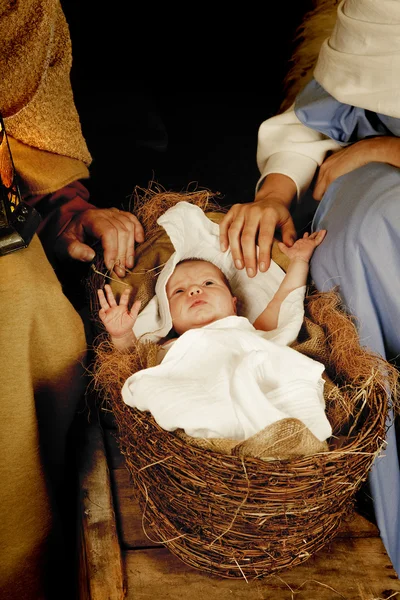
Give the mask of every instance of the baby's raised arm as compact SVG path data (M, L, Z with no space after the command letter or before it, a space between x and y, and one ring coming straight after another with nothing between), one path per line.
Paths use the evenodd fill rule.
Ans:
M109 284L104 285L105 294L102 289L98 289L98 295L101 308L99 312L99 317L110 336L110 338L115 347L122 350L133 346L136 342L136 338L133 332L133 327L140 309L141 302L136 300L129 311L128 305L130 293L129 289L124 290L120 298L119 305L116 300Z
M281 242L278 243L280 249L290 260L289 265L284 278L273 298L265 309L253 324L256 329L264 331L270 331L276 328L278 324L279 313L282 303L289 294L294 290L306 284L309 271L309 261L315 249L323 240L326 234L326 230L321 230L311 234L305 233L303 238L298 239L290 248Z

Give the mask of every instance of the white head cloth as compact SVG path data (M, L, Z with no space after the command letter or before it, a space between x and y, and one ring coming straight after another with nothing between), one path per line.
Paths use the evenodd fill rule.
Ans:
M234 265L230 250L221 253L219 239L219 225L211 221L205 214L201 208L182 200L164 213L156 222L165 229L175 249L158 277L155 290L155 295L140 313L133 328L136 337L145 340L158 341L166 336L172 328L172 323L166 291L166 285L178 262L188 258L196 258L209 261L218 266L229 280L233 294L237 297L241 315L248 318L251 323L260 315L277 290L284 276L283 270L273 261L266 273L258 272L254 278L249 278L244 270L237 270ZM303 306L305 287L298 290L281 309L278 328L287 330L279 334L277 343L288 344L296 338L303 319L304 311Z
M338 7L336 24L331 35L322 45L314 73L314 77L326 91L339 101L400 119L400 0L342 0Z

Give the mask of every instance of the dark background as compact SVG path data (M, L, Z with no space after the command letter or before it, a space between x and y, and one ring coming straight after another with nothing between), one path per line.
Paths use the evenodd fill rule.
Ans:
M237 7L221 8L216 4L187 5L160 7L128 2L102 4L93 1L61 0L70 29L73 49L72 85L83 131L93 158L89 186L93 203L102 206L125 206L136 185L147 188L153 180L167 190L181 191L207 188L220 194L219 201L225 205L253 200L258 174L256 162L257 132L261 122L276 113L283 94L282 83L293 47L294 32L304 14L311 6L311 0L300 0L294 3L265 3L256 7L245 3Z

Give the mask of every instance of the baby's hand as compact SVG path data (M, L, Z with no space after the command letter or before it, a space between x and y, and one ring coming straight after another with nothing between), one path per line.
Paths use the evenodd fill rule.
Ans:
M137 318L141 305L140 301L135 301L131 309L128 309L130 290L126 289L121 295L119 305L116 301L110 285L106 284L104 287L105 293L100 288L98 291L98 296L101 308L99 312L99 317L110 335L114 343L118 340L132 336L132 329Z
M298 258L307 262L309 261L316 247L320 245L325 237L326 233L326 230L320 230L311 234L307 233L304 233L303 237L297 240L291 247L287 247L283 242L278 242L278 245L281 251L291 260Z

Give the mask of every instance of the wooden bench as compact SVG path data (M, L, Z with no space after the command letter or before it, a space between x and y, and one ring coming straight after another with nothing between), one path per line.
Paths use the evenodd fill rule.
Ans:
M143 532L139 507L134 499L133 486L116 441L115 430L101 427L97 416L84 429L79 456L80 520L79 553L79 600L172 600L191 598L198 600L265 600L270 598L274 600L377 600L400 597L400 582L382 543L375 525L357 513L342 526L335 540L303 564L261 579L253 581L222 579L188 567L165 548L149 540Z

